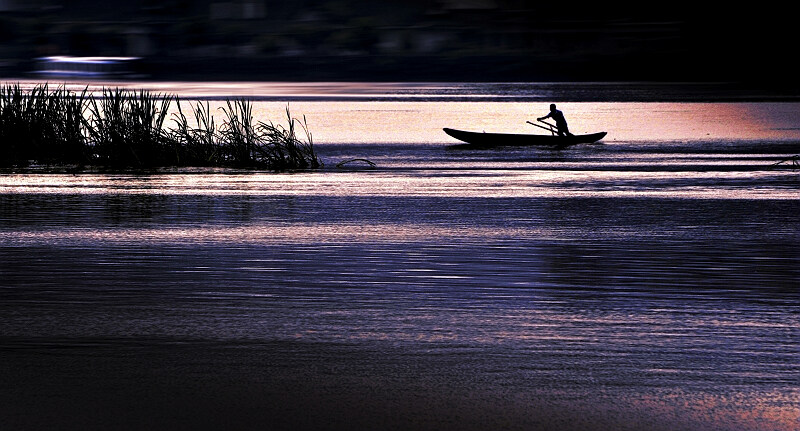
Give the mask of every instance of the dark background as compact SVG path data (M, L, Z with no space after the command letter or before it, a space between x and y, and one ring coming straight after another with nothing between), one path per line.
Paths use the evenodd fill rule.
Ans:
M635 5L602 3L536 2L518 0L240 0L236 1L138 0L114 1L0 0L0 76L11 77L25 76L35 68L34 58L49 55L142 56L141 75L155 79L239 80L496 81L624 81L633 80L734 82L749 86L795 91L795 31L789 11L750 4L746 7L726 5L713 8L687 2L643 2Z

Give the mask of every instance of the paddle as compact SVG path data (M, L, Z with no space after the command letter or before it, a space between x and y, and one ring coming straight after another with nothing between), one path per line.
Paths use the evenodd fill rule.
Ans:
M550 127L545 127L539 124L534 123L530 121L526 121L527 123L540 128L550 131L552 135L556 135L556 130L555 126L545 121L539 120L540 122L545 124Z

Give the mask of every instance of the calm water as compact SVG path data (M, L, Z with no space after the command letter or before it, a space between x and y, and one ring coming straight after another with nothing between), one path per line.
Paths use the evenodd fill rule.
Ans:
M800 153L800 104L789 102L560 102L575 133L609 131L605 142L557 151L534 148L462 150L440 128L530 133L524 121L548 112L533 89L518 99L491 86L456 93L433 86L415 90L389 88L382 97L330 97L327 92L290 93L292 113L306 116L325 168L317 172L282 174L228 171L187 171L156 174L5 174L0 177L0 386L17 388L0 394L0 418L19 430L57 423L92 428L196 427L231 420L239 428L553 429L796 430L800 419L800 248L800 171L787 160ZM280 122L286 101L257 101L257 116ZM370 159L377 168L354 162L337 169L336 163L355 158Z

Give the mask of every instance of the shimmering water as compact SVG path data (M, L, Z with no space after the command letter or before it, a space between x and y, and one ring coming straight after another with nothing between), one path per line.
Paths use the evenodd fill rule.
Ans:
M0 385L0 418L18 430L58 424L84 428L194 428L313 429L644 429L795 430L800 419L800 328L798 280L800 276L800 174L790 159L800 152L800 105L792 103L559 102L575 132L608 131L605 142L556 151L538 148L459 150L441 127L510 132L529 131L523 121L546 113L545 101L485 101L486 93L456 101L433 97L423 102L398 91L391 100L328 100L321 96L290 102L295 115L306 115L325 168L314 172L171 171L152 174L5 174L0 177ZM280 121L285 102L257 101L257 115ZM339 169L335 164L355 158L370 159L376 168L355 161Z

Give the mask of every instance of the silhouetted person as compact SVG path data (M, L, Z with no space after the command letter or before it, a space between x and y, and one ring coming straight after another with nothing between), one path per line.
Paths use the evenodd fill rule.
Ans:
M546 120L544 119L550 118L554 119L557 128L557 132L559 136L573 136L573 134L569 131L567 123L565 118L562 112L556 108L556 104L550 104L550 113L543 117L538 118L539 121Z

